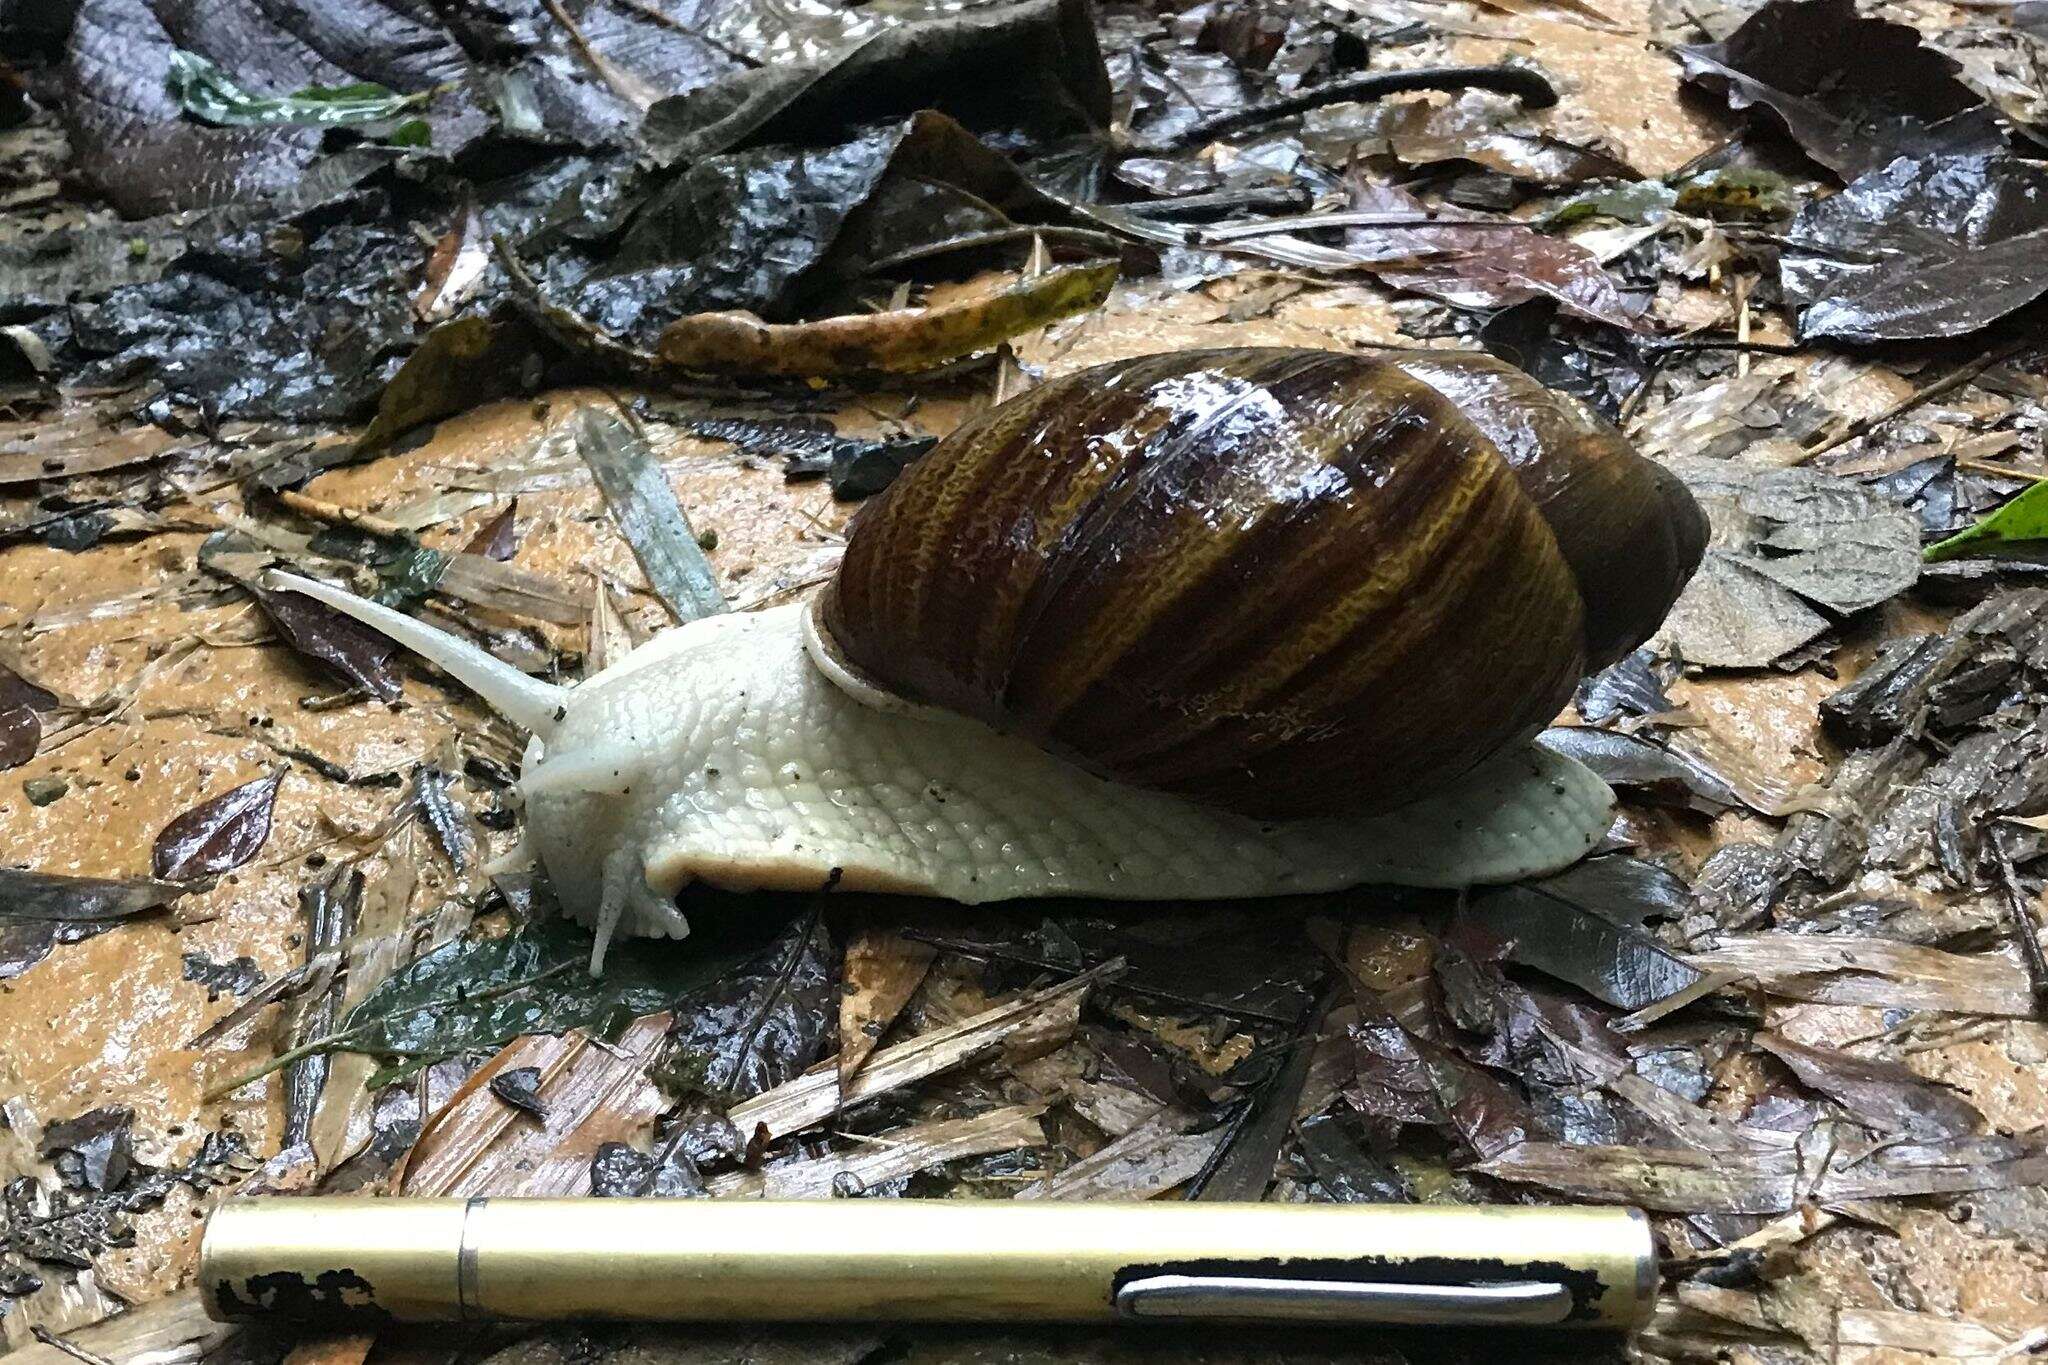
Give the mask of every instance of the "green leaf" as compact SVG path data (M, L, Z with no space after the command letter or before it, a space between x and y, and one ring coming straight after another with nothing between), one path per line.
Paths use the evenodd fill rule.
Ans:
M425 94L403 95L377 84L364 82L338 86L314 86L285 97L258 96L243 89L221 68L197 54L176 49L171 55L166 85L188 113L203 121L221 126L354 125L391 119L428 98ZM401 145L424 145L403 140L413 119L392 138Z
M667 1009L681 996L732 969L760 947L759 939L707 941L629 940L611 945L600 978L589 974L590 933L557 917L500 938L450 942L420 957L385 980L351 1012L335 1039L337 1047L402 1061L385 1080L466 1050L497 1047L518 1036L580 1028L613 1033L633 1018Z
M1575 195L1543 218L1539 226L1546 231L1554 231L1596 217L1604 217L1631 224L1647 222L1661 218L1676 202L1677 192L1660 181L1648 180L1607 185Z
M2034 484L1978 523L1925 549L1922 559L1931 563L1974 554L1994 554L2006 546L2048 540L2048 482Z

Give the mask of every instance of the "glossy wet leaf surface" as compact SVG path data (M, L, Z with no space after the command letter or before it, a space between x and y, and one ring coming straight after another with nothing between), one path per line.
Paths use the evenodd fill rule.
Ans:
M252 860L263 847L270 834L273 808L282 778L281 772L258 778L224 792L183 813L164 827L156 837L152 858L155 874L160 880L177 882L224 874Z

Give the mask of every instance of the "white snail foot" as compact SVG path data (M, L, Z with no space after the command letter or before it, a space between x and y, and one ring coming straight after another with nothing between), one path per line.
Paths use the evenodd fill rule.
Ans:
M532 836L569 914L606 932L682 936L688 924L670 898L692 882L730 890L849 890L929 895L966 903L1058 895L1140 900L1269 896L1332 890L1367 882L1439 887L1505 882L1558 870L1586 854L1604 834L1614 809L1612 791L1580 763L1530 746L1494 757L1452 789L1380 815L1259 822L1098 778L1061 759L969 720L886 713L858 703L813 668L801 644L801 605L704 619L665 633L599 676L563 694L566 714L529 752L524 780Z

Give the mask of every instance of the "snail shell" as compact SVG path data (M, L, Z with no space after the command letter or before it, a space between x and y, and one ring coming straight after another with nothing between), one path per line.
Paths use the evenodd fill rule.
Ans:
M1442 788L1555 717L1581 676L1618 660L1654 631L1703 554L1707 522L1681 483L1579 404L1491 357L1460 353L1234 349L1147 356L1070 374L964 424L857 514L838 576L819 598L813 624L832 665L895 697L968 715L1112 778L1263 818L1390 809Z

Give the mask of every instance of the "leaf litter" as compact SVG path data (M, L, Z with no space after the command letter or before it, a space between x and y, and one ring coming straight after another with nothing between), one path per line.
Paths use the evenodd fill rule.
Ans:
M2039 1009L2023 946L2048 844L2034 715L2045 678L2024 595L1921 571L1920 544L1972 523L2028 484L1965 465L2023 459L2044 396L1989 329L2032 303L2028 165L1963 70L1903 26L1824 1L1719 15L1683 35L1697 82L1771 113L1734 148L1689 167L1594 119L1567 80L1563 113L1475 89L1373 102L1384 43L1458 70L1462 23L1433 10L1401 34L1246 2L1178 20L1053 2L909 21L881 11L725 6L687 33L630 6L552 36L504 27L454 87L438 19L403 61L264 70L293 44L194 45L250 120L222 129L155 89L130 146L83 125L79 155L133 210L195 213L54 233L38 255L0 254L45 382L152 385L120 400L158 436L118 453L102 418L22 457L7 516L161 538L155 516L193 502L224 510L244 540L206 567L244 570L272 636L208 621L149 678L189 658L304 655L355 690L265 704L304 732L272 749L344 756L184 821L177 885L10 870L0 931L0 968L29 983L182 892L161 930L204 934L249 912L183 877L312 879L292 953L220 938L172 963L219 1013L184 1030L235 1074L285 1053L287 1130L327 1156L273 1163L296 1180L412 1193L1134 1197L1219 1192L1284 1199L1608 1199L1653 1207L1675 1267L1738 1267L1760 1294L1784 1294L1857 1229L1814 1205L1889 1212L2008 1194L2040 1177L2036 1139L1966 1060ZM587 975L588 942L497 861L520 818L499 800L517 745L467 717L393 778L375 820L351 812L347 774L393 767L359 752L449 706L400 687L391 655L259 593L268 562L337 568L545 673L577 678L639 638L661 606L605 586L627 553L679 615L772 597L790 582L680 434L727 442L719 472L765 459L848 500L878 489L990 388L974 357L1005 341L1035 369L1144 337L1145 317L1217 291L1220 338L1303 340L1301 318L1386 301L1407 342L1487 347L1628 422L1712 504L1711 565L1657 647L1582 689L1579 726L1546 736L1616 782L1624 812L1602 857L1558 877L1466 898L1374 889L1274 906L989 908L958 924L906 902L767 898L694 917L685 945L614 944L604 977ZM590 504L444 452L490 398L559 405L578 484L596 380L626 412L598 442L628 451ZM1734 682L1745 740L1779 742L1764 685L1825 676L1818 788L1789 792L1666 690L1706 669ZM97 712L0 682L0 753L43 782L62 746L180 720L118 696ZM2017 1340L1950 1316L1841 1312L1842 1341ZM749 340L730 379L660 364L659 338L683 324ZM1686 1269L1682 1302L1774 1344L1814 1340ZM117 1121L87 1113L54 1154L82 1173L115 1167ZM1905 392L1874 413L1836 392L1835 344ZM336 804L311 851L366 875L299 870L306 793ZM1759 1218L1796 1208L1809 1223L1764 1260L1743 1250ZM2026 500L1954 551L2031 542ZM1778 125L1848 189L1763 153ZM822 511L795 536L832 542L831 505L800 484L770 493ZM1225 292L1244 265L1284 271L1264 301ZM97 697L28 637L33 676ZM948 314L962 297L1026 302L1008 316ZM366 148L417 117L428 148ZM420 460L431 497L383 481ZM301 451L246 476L262 440ZM1387 339L1376 320L1325 344ZM295 18L235 19L277 37Z

